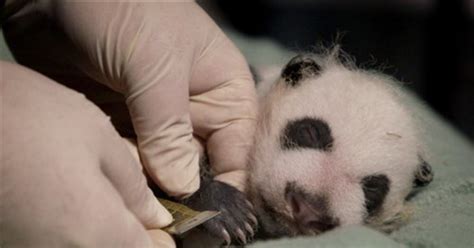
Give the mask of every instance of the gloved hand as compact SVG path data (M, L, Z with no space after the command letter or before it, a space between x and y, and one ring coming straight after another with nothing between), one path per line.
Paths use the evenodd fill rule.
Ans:
M0 224L1 228L0 245L7 247L63 247L67 246L90 247L175 247L174 242L170 236L158 229L171 223L172 217L165 208L161 206L148 187L141 167L131 153L106 116L82 95L68 89L39 74L18 65L0 62L2 125L0 183Z
M39 0L31 2L28 7L9 17L4 27L7 40L14 54L20 62L62 82L66 75L74 75L69 70L80 70L90 77L124 95L137 137L141 160L154 181L171 196L185 197L196 191L199 185L198 152L192 141L194 133L206 146L212 167L223 182L239 181L237 177L242 178L248 151L251 144L256 114L256 99L253 82L246 62L238 50L201 8L195 2L137 2L109 1L104 2ZM72 66L65 69L66 63ZM56 74L50 72L56 69Z

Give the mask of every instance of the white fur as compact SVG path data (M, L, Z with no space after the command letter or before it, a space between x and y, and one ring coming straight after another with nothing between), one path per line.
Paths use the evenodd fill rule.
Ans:
M329 198L332 214L339 219L341 225L362 224L366 218L363 192L360 183L363 177L374 174L385 174L390 180L390 190L384 202L381 213L368 221L379 224L390 220L400 215L404 208L404 200L412 187L413 176L419 162L418 156L420 147L417 131L410 112L401 102L399 85L392 79L381 74L359 70L350 65L346 67L336 59L334 54L324 57L314 56L321 68L323 74L303 80L297 87L291 87L285 84L278 74L265 75L259 85L260 103L260 117L255 140L255 149L251 155L250 170L250 195L260 194L273 204L274 209L289 216L289 207L284 198L284 189L287 181L295 181L309 192L326 194ZM282 151L280 144L281 131L289 121L304 117L322 118L329 124L334 140L333 152L325 152L312 149L303 149ZM261 207L256 199L257 209Z

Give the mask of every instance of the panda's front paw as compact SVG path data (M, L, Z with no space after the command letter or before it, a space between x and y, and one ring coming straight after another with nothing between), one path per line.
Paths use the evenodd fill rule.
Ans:
M234 187L218 181L213 180L206 183L202 183L201 188L192 196L186 202L187 205L194 209L201 211L210 210L222 212L217 216L203 224L204 228L212 235L223 240L227 246L234 242L241 244L245 244L253 238L257 225L257 221L252 204L247 199L245 195Z

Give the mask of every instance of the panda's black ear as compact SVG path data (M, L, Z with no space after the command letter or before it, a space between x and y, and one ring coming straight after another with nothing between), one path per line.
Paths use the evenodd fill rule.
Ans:
M282 70L281 76L288 85L293 87L299 85L299 82L306 78L318 75L321 73L321 67L308 55L301 54L296 56L290 60L286 66Z
M433 179L434 175L432 168L424 159L420 157L420 162L418 166L416 172L415 170L414 185L416 187L420 187L428 185Z

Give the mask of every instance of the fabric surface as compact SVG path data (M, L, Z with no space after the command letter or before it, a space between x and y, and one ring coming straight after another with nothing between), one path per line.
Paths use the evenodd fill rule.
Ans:
M10 61L10 62L14 61L13 57L7 47L4 39L3 32L1 32L0 37L0 60L6 61Z
M435 175L434 181L411 199L414 211L411 221L400 229L388 235L370 229L366 227L350 227L337 229L316 237L303 237L292 239L285 239L254 243L253 247L261 248L272 247L402 247L474 247L474 146L452 126L414 96L407 96L407 104L412 107L424 130L423 138L426 144L428 152L428 160L434 169ZM258 67L273 64L284 64L293 53L284 50L270 41L250 39L233 32L228 32L229 36L243 52L250 64ZM11 56L1 36L0 41L0 55L2 60L8 60Z

